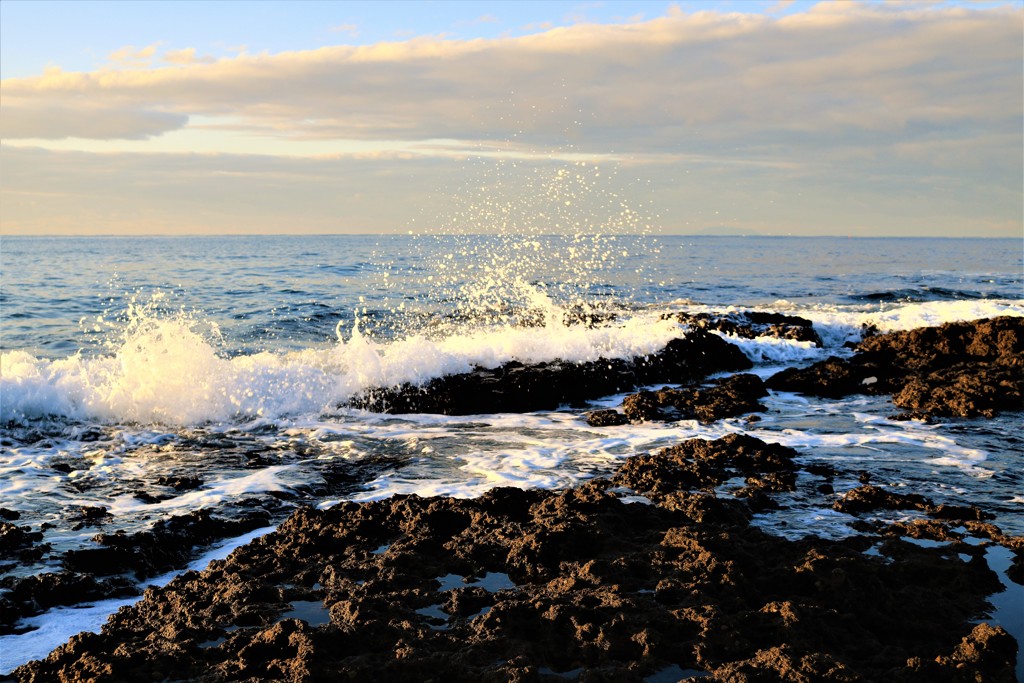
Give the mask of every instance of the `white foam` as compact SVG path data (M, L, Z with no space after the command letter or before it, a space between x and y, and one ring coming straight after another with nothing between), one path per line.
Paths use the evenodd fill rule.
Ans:
M111 501L108 508L110 513L116 515L136 513L140 511L166 512L182 510L195 510L207 507L214 507L226 500L242 496L248 493L259 493L285 491L290 488L282 479L282 474L296 469L291 465L277 465L263 468L246 475L225 478L204 484L201 488L158 502L144 502L129 494L118 496Z
M0 354L0 420L19 422L48 417L146 425L193 425L206 423L237 422L321 413L367 388L408 383L418 384L443 375L468 371L475 365L494 367L511 360L535 363L557 360L583 362L606 358L625 358L652 353L686 332L677 322L660 319L659 310L636 314L603 326L562 325L560 308L541 300L544 327L491 326L462 329L443 338L414 335L388 343L375 342L355 328L348 339L333 345L291 352L250 354L229 358L218 351L218 337L207 330L216 326L179 314L162 317L139 308L108 355L47 360L17 350ZM752 340L727 337L757 363L796 363L814 360L860 335L864 324L874 324L884 331L1001 315L1024 316L1024 301L960 301L908 304L883 308L876 305L851 307L821 306L789 311L811 319L827 345L824 351L808 343L762 337ZM741 309L679 306L694 312L735 312Z
M753 363L802 363L824 358L828 352L809 341L801 341L762 336L751 339L717 333L724 339L737 346Z
M966 321L1003 316L1024 317L1024 301L996 300L963 300L959 301L940 301L900 304L877 304L861 306L843 307L828 305L817 305L791 312L813 321L816 330L827 347L837 347L848 341L860 340L864 327L873 325L881 332L905 331L921 327L934 327L950 322Z
M86 358L79 355L57 360L39 359L19 350L0 355L1 420L17 422L48 417L122 423L185 425L321 413L366 388L423 382L442 375L469 371L475 365L494 367L511 360L534 363L559 359L570 362L592 361L601 357L623 358L655 352L683 332L676 323L648 315L604 327L568 326L553 323L545 327L520 328L498 327L475 329L437 340L418 335L385 344L368 339L356 329L349 339L331 346L288 353L262 353L228 358L218 354L215 342L198 333L192 321L181 317L155 318L136 325L110 356Z
M904 445L915 446L943 454L926 460L935 465L964 468L975 473L989 475L988 471L979 469L978 465L989 457L983 450L961 447L951 438L934 433L907 431L897 428L892 429L880 429L863 432L824 434L794 429L785 429L779 432L763 432L751 430L752 434L766 441L772 441L798 449L812 449L817 447L838 448L847 448L854 447L884 452L886 445Z

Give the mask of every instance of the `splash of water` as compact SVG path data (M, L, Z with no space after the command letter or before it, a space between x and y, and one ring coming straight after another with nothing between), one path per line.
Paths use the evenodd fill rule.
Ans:
M476 179L452 194L448 215L430 220L431 228L415 236L425 244L424 252L440 255L421 262L424 297L412 307L403 302L392 310L404 318L406 334L426 333L439 337L462 333L468 328L532 326L550 328L582 322L591 323L612 317L612 311L628 304L644 280L643 255L649 256L659 248L650 235L650 224L626 199L615 170L609 172L590 162L548 160L539 165L516 161L478 159ZM635 274L633 283L621 282L623 272Z
M255 419L331 413L350 397L369 388L407 383L420 384L442 375L469 371L475 365L494 367L511 359L535 363L560 357L566 360L594 360L600 357L627 357L654 352L680 331L672 321L636 318L611 326L553 325L539 334L534 327L469 327L440 339L418 333L384 343L363 332L366 317L358 314L350 332L339 322L336 343L307 347L297 351L229 355L217 326L199 313L169 310L162 295L147 303L133 297L124 316L105 317L101 324L109 327L108 353L95 355L78 354L54 361L19 351L0 353L0 422L10 425L50 420L172 425L198 425L206 423L243 423Z

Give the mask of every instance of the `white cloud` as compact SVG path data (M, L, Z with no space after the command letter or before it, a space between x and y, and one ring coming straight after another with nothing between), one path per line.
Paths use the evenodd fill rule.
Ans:
M185 48L178 50L170 50L164 53L162 58L165 62L182 65L203 64L212 63L217 60L213 57L208 55L198 56L195 48Z
M159 42L140 48L130 45L122 47L108 55L109 61L122 68L143 68L151 66L152 62L160 43Z
M623 146L678 144L679 125L705 136L748 138L778 130L832 131L844 136L848 129L898 131L915 123L948 126L971 122L1006 126L1020 107L1021 45L1017 24L1021 12L893 11L845 3L783 18L705 13L663 18L637 24L573 26L517 38L463 41L423 38L358 47L341 46L272 55L247 55L184 68L49 74L4 82L4 100L29 112L83 104L171 114L242 118L260 134L304 137L410 139L465 136L503 138L513 135L545 145L576 128L582 144L614 134ZM4 137L61 135L50 122L39 131L4 131ZM126 50L124 59L151 58L155 45L141 50ZM178 50L179 63L195 53Z
M427 187L404 168L455 178L459 160L477 148L519 159L552 153L615 156L650 172L662 202L698 222L709 198L683 188L685 172L701 173L702 193L729 198L753 229L757 220L818 222L798 207L835 205L861 211L864 222L897 231L913 207L946 232L971 220L1003 231L1020 218L1022 82L1021 9L936 9L914 3L897 7L846 2L820 4L807 11L778 16L672 11L665 17L638 23L566 26L526 36L462 41L430 36L365 46L336 46L280 54L240 55L211 62L189 48L162 55L175 66L160 68L110 68L82 74L51 70L38 77L4 80L0 105L0 135L5 139L147 140L176 131L221 132L235 140L273 140L275 153L286 157L289 143L304 151L322 141L326 150L356 139L364 159L335 158L342 167L385 169L410 187ZM38 167L68 158L33 156L4 147L5 179L20 163ZM329 182L354 182L363 196L394 204L379 190L334 169ZM162 175L160 156L135 152L133 173ZM393 209L365 209L367 228L399 220ZM156 44L142 49L126 48L119 58L129 64L156 58ZM795 203L788 210L755 201L764 187ZM299 176L319 188L316 167L292 159ZM249 174L249 192L265 192L268 185ZM893 187L905 189L908 207L896 207ZM326 189L307 206L332 206ZM741 207L743 192L752 198L750 210ZM66 176L68 188L87 179ZM427 141L450 140L447 147Z
M331 26L328 30L333 33L345 33L353 37L359 37L359 26L353 23L338 24L340 25Z
M22 138L61 139L67 138L139 140L161 135L166 132L183 128L188 123L188 116L180 113L103 105L92 101L77 103L72 100L66 100L43 109L31 105L25 106L15 98L0 107L0 130L5 138L15 139Z

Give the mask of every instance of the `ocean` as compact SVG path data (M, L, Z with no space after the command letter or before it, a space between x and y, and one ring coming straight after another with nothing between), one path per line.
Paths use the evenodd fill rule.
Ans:
M189 567L200 567L270 528L298 506L328 507L342 500L365 501L402 493L472 497L495 487L562 488L611 472L625 457L691 439L741 432L798 449L800 463L834 466L837 493L856 487L861 476L888 487L922 493L938 503L980 505L1006 534L1024 534L1024 450L1018 412L991 418L893 422L891 397L823 399L775 391L763 401L768 410L757 423L735 417L708 424L687 420L591 428L581 417L587 409L618 406L624 394L547 412L463 416L375 414L343 406L360 392L504 363L575 362L651 354L685 332L666 312L776 311L810 319L825 345L771 338L730 338L755 364L753 372L766 378L781 369L846 354L868 325L885 332L1002 315L1024 316L1024 266L1020 239L580 235L225 236L221 237L3 237L0 241L0 505L49 544L35 561L0 561L0 579L60 571L62 554L92 547L96 533L137 533L176 516L204 509L227 521L255 508L266 512L267 526L197 547L186 562L140 584L160 584ZM81 630L96 630L111 612L135 597L51 607L0 636L0 674L48 652ZM782 509L757 515L759 525L786 537L852 535L854 518L797 493L781 494ZM1024 643L1020 587L1006 581L1006 592L993 597L994 618ZM912 513L882 511L879 518L896 519Z

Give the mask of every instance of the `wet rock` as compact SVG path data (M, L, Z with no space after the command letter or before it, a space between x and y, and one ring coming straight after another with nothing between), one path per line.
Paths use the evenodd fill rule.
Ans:
M788 368L770 377L765 383L768 388L777 391L795 392L828 398L837 398L858 393L869 394L888 393L892 390L893 371L879 364L859 364L833 356L802 369Z
M966 521L962 524L971 533L978 536L987 538L1005 547L1015 551L1024 551L1024 536L1014 536L1005 534L995 525L987 522L971 521Z
M1024 366L983 363L962 364L936 371L924 376L910 377L900 390L894 394L893 401L899 407L910 409L913 414L933 415L970 418L979 416L992 417L1000 412L1024 409Z
M833 509L850 514L855 514L882 509L895 510L918 510L935 519L961 521L980 521L993 518L993 515L974 506L965 506L944 504L936 505L926 497L916 494L898 494L887 491L877 486L866 484L849 491L833 503Z
M0 507L0 519L11 521L16 521L21 518L21 513L17 511L6 508Z
M982 510L975 506L966 506L941 504L936 506L930 505L926 507L925 512L931 517L942 520L965 521L980 521L994 518L993 514Z
M1024 317L1005 316L989 319L953 323L867 337L856 346L856 354L849 360L832 357L803 369L789 368L769 378L765 384L776 391L794 391L817 396L836 398L852 394L894 394L894 404L907 410L892 419L929 419L933 416L969 417L990 417L1000 412L1024 409Z
M120 578L99 580L92 576L68 572L46 573L20 578L6 577L0 583L5 590L0 599L0 635L14 633L17 620L36 615L52 607L63 605L74 605L85 601L134 596L141 592L131 580Z
M823 345L820 337L814 329L811 321L802 317L768 312L749 311L723 314L708 313L690 314L681 312L664 316L699 329L715 330L730 335L750 339L761 337L769 337L799 341L810 342L819 348Z
M900 509L924 510L930 503L925 497L915 494L902 495L889 492L877 486L867 484L851 490L833 503L834 510L851 514L882 509L900 510Z
M66 518L70 521L75 522L71 527L72 530L80 530L88 526L98 526L108 521L111 517L107 508L102 506L79 506L71 511Z
M986 681L1011 683L1017 680L1013 664L1019 644L1001 627L983 623L978 625L955 647L950 655L940 656L930 661L915 657L909 661L907 667L909 671L894 673L892 680L907 681L928 681L958 683L962 681Z
M926 424L931 424L935 422L932 415L926 412L918 411L906 411L888 416L888 419L895 421L920 421Z
M601 310L596 310L589 306L577 306L566 308L562 321L565 326L583 325L589 328L593 328L599 325L606 324L617 319L617 315L614 312Z
M44 537L41 532L33 532L29 526L18 526L12 523L4 521L0 523L0 553L7 554L12 553L30 548Z
M1010 566L1007 571L1007 577L1012 581L1020 585L1024 585L1024 551L1017 551L1014 555Z
M105 576L131 572L140 579L173 569L186 563L196 547L207 545L218 539L236 536L269 524L270 517L262 511L249 512L230 520L214 517L209 510L201 510L158 521L151 530L129 534L122 531L111 534L99 534L92 539L101 547L68 551L62 558L63 567L69 571Z
M803 468L807 473L824 477L828 480L833 479L838 473L836 469L831 465L820 463L810 463Z
M947 323L937 327L923 327L908 331L876 335L863 340L858 346L858 352L865 357L917 371L932 371L965 363L984 362L1020 367L1024 364L1024 317L1003 316L989 319Z
M336 458L312 459L307 466L314 470L323 483L308 483L297 488L315 499L330 496L347 496L365 488L365 484L386 471L397 471L411 463L413 459L405 452L402 456L384 455L372 455L353 460Z
M629 418L616 410L612 409L600 410L591 411L586 414L586 421L588 425L597 427L608 426L615 426L629 423Z
M767 391L759 376L748 374L738 374L719 380L704 388L663 389L658 391L645 391L625 397L622 405L623 411L628 419L636 421L695 419L706 424L723 418L736 416L751 412L766 410L756 399L767 395Z
M714 441L692 439L649 455L636 456L627 460L613 477L614 483L647 495L658 495L681 490L712 489L737 476L762 477L775 476L773 490L794 490L796 468L792 461L797 452L787 447L775 444L767 444L753 437L737 434L731 434Z
M589 400L630 390L638 386L659 383L686 383L720 372L743 370L751 367L751 363L737 347L708 332L695 331L682 338L672 340L658 353L631 359L604 359L585 363L553 362L530 365L512 361L494 369L478 368L472 372L434 379L422 386L405 385L371 390L348 402L353 407L394 414L416 412L462 415L504 412L526 412L555 409L562 405L580 405Z
M86 520L95 520L102 519L109 516L109 511L106 507L100 506L79 506L70 516L71 519Z
M642 681L662 672L704 671L718 680L924 680L935 671L956 672L957 680L996 680L1013 667L1014 653L1001 629L973 624L997 578L984 562L964 562L950 548L923 548L892 537L881 558L864 554L870 540L782 539L750 525L747 503L695 489L745 475L768 498L795 471L791 449L732 434L713 442L690 440L654 455L627 459L611 481L596 480L561 492L497 488L476 499L404 496L363 503L346 502L326 510L299 508L274 532L240 548L201 572L188 572L112 616L100 634L78 635L44 659L18 668L15 675L23 682L59 680L383 680L504 681L559 680L558 672L581 681ZM627 489L647 497L651 504L626 503Z
M202 486L203 481L200 477L188 475L179 475L177 476L159 476L156 483L161 486L167 486L179 491L193 490Z

